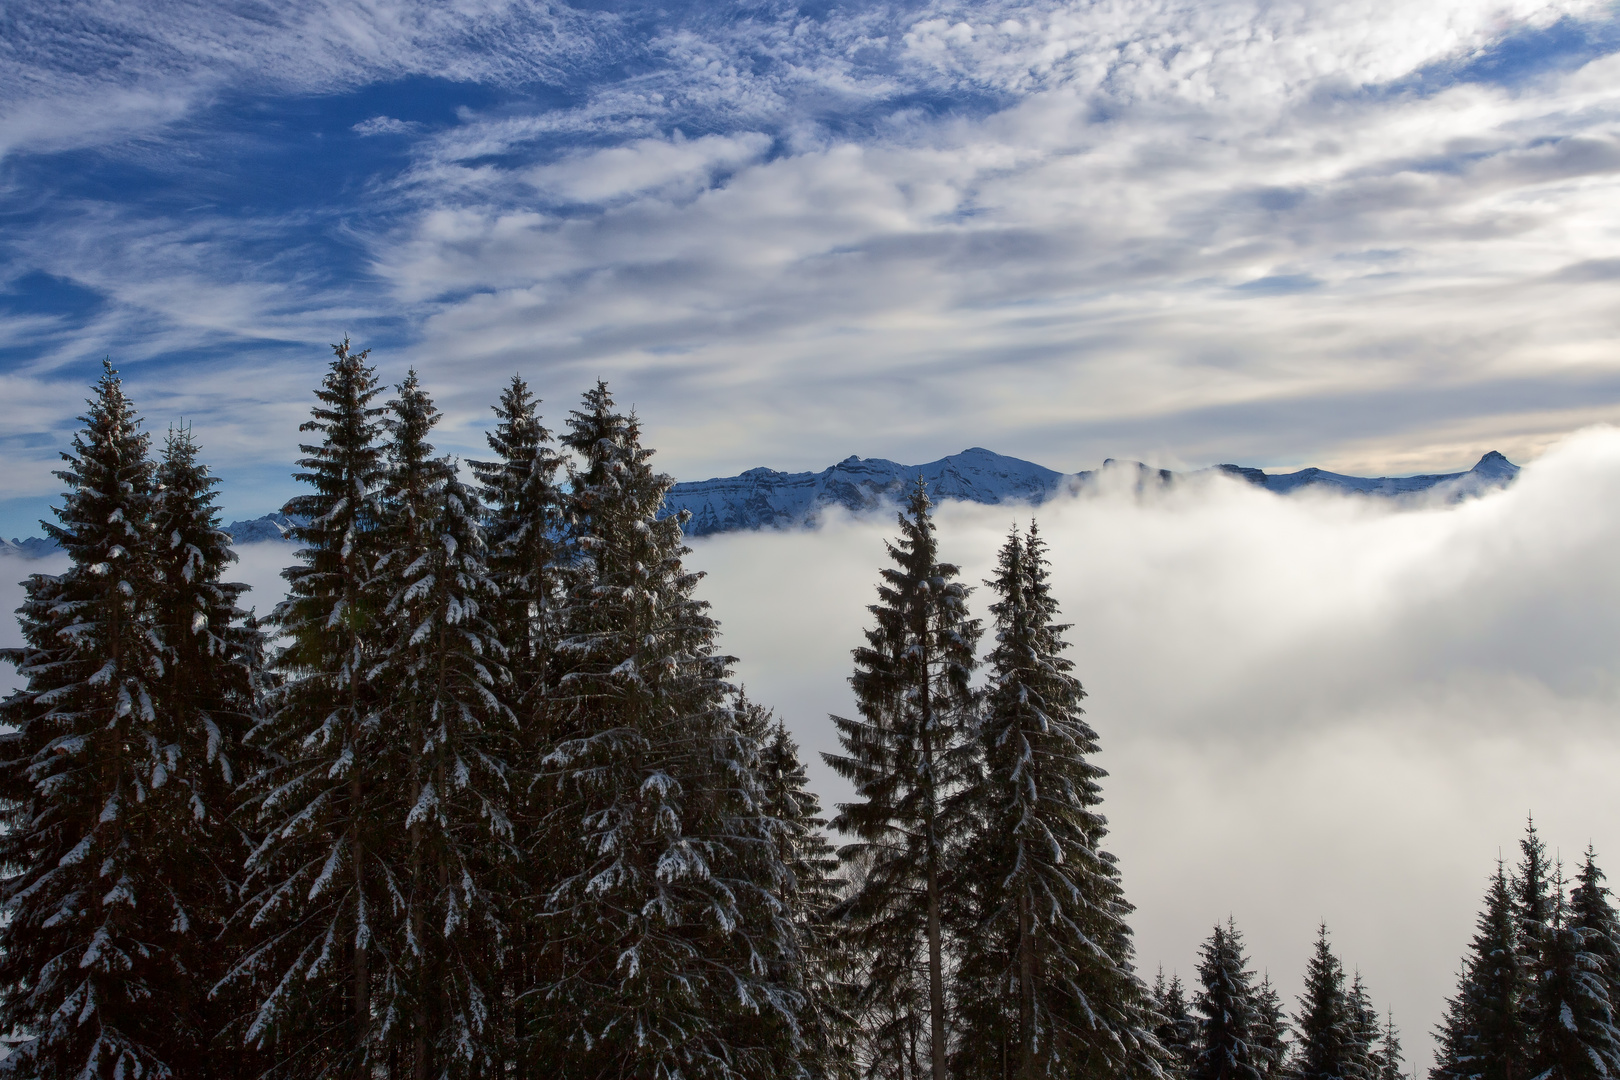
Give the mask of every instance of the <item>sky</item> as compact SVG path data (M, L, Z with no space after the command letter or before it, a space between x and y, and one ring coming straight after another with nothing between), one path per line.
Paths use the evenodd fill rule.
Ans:
M1494 858L1534 808L1555 845L1615 850L1613 689L1614 513L1620 414L1620 7L1581 0L1393 0L816 3L218 3L13 0L0 20L0 536L30 536L60 486L51 475L103 357L112 357L153 429L189 422L219 476L227 520L275 510L291 493L297 429L336 340L367 347L390 385L414 365L446 411L439 446L477 457L491 402L514 371L531 380L552 426L598 377L639 412L661 468L686 481L753 468L818 469L853 454L919 463L977 445L1071 472L1112 457L1188 469L1221 462L1385 475L1465 469L1491 448L1530 468L1513 490L1459 506L1390 514L1361 502L1274 499L1211 481L1155 502L1108 494L1046 508L1080 661L1114 777L1108 796L1145 960L1189 971L1195 941L1230 911L1278 980L1295 979L1318 917L1393 1005L1420 1056ZM815 750L824 748L888 522L834 519L815 532L717 537L696 546L719 617L748 648L739 670ZM984 574L1007 508L942 510L973 579ZM257 552L243 569L268 597L280 553Z
M758 467L821 468L852 453L917 463L978 444L1071 472L1112 457L1389 473L1465 468L1492 447L1524 461L1566 432L1620 413L1620 362L1614 357L1620 22L1614 5L1570 0L1256 3L1251 0L919 3L357 3L15 2L0 11L0 392L10 405L0 436L0 534L29 535L57 485L49 474L101 357L112 356L155 428L188 421L226 481L228 515L261 515L288 497L295 430L335 340L369 347L390 385L414 364L449 414L444 445L474 454L500 383L522 371L559 417L597 377L641 410L665 468L687 480Z

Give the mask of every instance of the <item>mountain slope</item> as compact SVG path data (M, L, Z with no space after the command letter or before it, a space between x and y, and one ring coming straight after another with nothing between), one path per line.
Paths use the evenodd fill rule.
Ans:
M677 483L667 496L664 515L687 509L693 514L686 533L695 536L768 527L783 528L811 525L831 505L859 513L894 503L920 474L928 483L934 499L995 504L1014 502L1036 505L1061 492L1077 492L1096 482L1104 469L1135 468L1138 484L1172 484L1183 474L1108 459L1101 470L1064 474L1027 461L975 447L922 465L910 466L883 459L850 457L819 472L788 473L759 467L735 476ZM1469 472L1366 479L1313 468L1270 475L1259 469L1223 463L1217 469L1282 495L1314 490L1394 498L1418 496L1461 499L1506 486L1516 477L1520 469L1497 451L1487 452ZM256 519L232 522L224 528L238 544L283 539L293 522L283 514L273 513ZM49 539L0 540L0 554L37 558L59 550Z

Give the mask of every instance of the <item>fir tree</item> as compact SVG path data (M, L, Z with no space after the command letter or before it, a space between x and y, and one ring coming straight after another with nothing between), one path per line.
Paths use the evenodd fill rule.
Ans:
M977 913L965 936L961 973L964 1020L958 1055L969 1073L1000 1075L995 1048L1011 1039L1018 1076L1066 1075L1076 1070L1115 1073L1145 1069L1151 1057L1147 997L1132 968L1128 912L1115 859L1101 848L1107 822L1099 810L1101 769L1091 761L1099 745L1079 706L1085 694L1062 651L1066 648L1039 530L1032 524L1026 540L1014 531L1001 550L996 575L991 581L997 644L988 658L991 670L980 737L984 769L962 798L976 826L955 873L961 893L977 892Z
M273 616L286 641L274 661L286 680L270 697L268 716L248 737L271 760L247 805L265 836L248 860L245 901L237 917L257 942L233 969L231 980L253 979L259 1003L245 1037L251 1044L274 1050L278 1076L350 1076L386 1059L387 1047L373 1016L373 947L396 944L375 938L375 918L396 899L399 886L378 854L399 843L397 806L404 783L383 725L383 695L366 681L382 642L371 570L377 555L379 488L383 479L380 409L371 404L381 389L365 352L351 353L347 340L338 346L304 431L318 432L321 442L305 445L297 479L315 489L288 502L283 512L304 523L292 530L301 563L283 572L291 588Z
M863 862L864 876L841 910L851 924L854 943L869 957L869 1005L891 1015L881 1036L898 1051L898 1037L908 1018L915 1023L918 971L925 981L928 1024L927 1055L933 1080L946 1080L947 1060L943 888L948 846L953 842L945 805L959 783L968 746L964 737L974 700L969 684L979 626L966 612L967 589L955 581L959 568L940 561L925 483L919 478L899 519L901 538L887 546L894 565L881 571L880 602L869 607L877 625L866 631L867 645L854 651L856 669L852 680L861 719L833 717L845 754L824 756L830 767L855 785L856 802L841 804L833 827L858 839L841 850L841 858Z
M797 953L792 915L781 898L789 876L772 843L778 830L764 817L756 747L740 735L727 681L729 658L715 653L716 624L692 593L700 576L683 568L682 517L657 516L672 479L652 471L636 419L618 413L605 385L599 383L570 418L564 443L584 460L572 474L566 512L576 551L556 652L555 729L566 735L544 761L548 781L559 786L558 818L571 829L562 862L571 869L547 898L547 917L564 953L550 981L538 987L537 1029L558 1041L546 1049L554 1073L562 1076L717 1077L765 1075L781 1048L750 1040L779 1027L761 1019L772 1012L789 1022L800 1002L773 974Z
M1562 873L1558 868L1549 887L1550 915L1543 932L1540 954L1532 973L1534 1007L1526 1017L1531 1045L1530 1073L1537 1080L1603 1080L1620 1074L1620 1032L1616 1031L1604 971L1606 958L1588 947L1601 942L1577 923L1565 902Z
M1375 1080L1381 1069L1381 1052L1382 1026L1359 970L1353 976L1347 998L1347 1005L1351 1021L1352 1045L1350 1075L1369 1080Z
M1521 860L1511 880L1516 946L1520 968L1527 978L1539 963L1552 920L1553 900L1551 894L1545 846L1540 839L1532 819L1527 819L1525 835L1520 841ZM1536 1008L1534 983L1531 979L1523 986L1525 1008L1532 1010Z
M555 479L563 461L552 447L551 433L543 426L537 412L539 403L520 376L514 376L494 409L498 425L486 438L498 460L470 463L486 512L489 572L500 592L489 616L507 647L517 701L526 719L536 711L554 629L554 609L560 572L557 563L562 514L562 494Z
M1173 975L1167 984L1160 967L1151 994L1157 1019L1153 1034L1161 1050L1160 1064L1162 1070L1174 1078L1185 1078L1190 1072L1198 1052L1197 1021L1189 1012L1186 996L1178 975Z
M1264 1080L1276 1080L1286 1074L1289 1043L1289 1027L1281 997L1265 975L1255 992L1254 1001L1255 1005L1252 1043L1255 1051L1255 1064Z
M1513 897L1504 868L1500 864L1491 882L1461 974L1457 996L1448 1001L1447 1013L1437 1034L1439 1044L1432 1080L1528 1080L1528 1048L1521 1001L1525 980L1517 947Z
M1385 1023L1380 1034L1380 1044L1375 1061L1376 1073L1376 1080L1405 1080L1401 1042L1391 1011L1386 1013Z
M532 1042L528 988L555 976L546 969L559 955L544 936L548 924L535 907L565 873L552 857L563 848L549 828L558 823L548 796L555 788L528 782L554 741L544 726L548 661L557 629L557 603L561 569L558 565L562 535L562 495L556 480L562 462L537 414L538 402L521 376L514 376L494 408L497 424L486 440L496 460L469 462L484 502L489 571L498 591L486 611L506 652L511 677L507 693L520 728L511 763L514 768L512 819L526 857L515 866L505 915L512 941L503 973L507 983L502 995L514 1041L525 1046ZM517 1080L530 1076L530 1054L514 1054Z
M173 772L194 776L175 745L173 717L163 706L165 655L151 615L158 588L151 529L154 474L140 420L108 361L58 477L68 486L55 524L41 523L72 560L64 575L31 575L20 614L25 647L4 652L27 683L0 707L4 827L0 832L5 917L0 930L0 1026L27 1037L3 1064L6 1074L33 1077L165 1077L191 1074L202 1065L195 966L208 910L192 910L196 898L174 888L199 866L165 834L175 823L183 784L168 782Z
M780 980L795 985L804 1000L797 1020L803 1040L797 1061L786 1060L774 1075L789 1076L798 1068L811 1080L855 1080L852 963L829 916L839 897L841 881L837 854L824 835L819 800L809 786L807 772L798 755L798 748L784 724L766 709L739 695L737 706L743 734L760 746L760 767L765 813L778 826L777 855L791 875L783 895L798 933L799 956L784 965Z
M1194 1008L1200 1016L1198 1053L1189 1074L1191 1080L1260 1080L1253 1043L1255 1021L1251 972L1247 970L1241 936L1230 919L1225 929L1218 924L1203 947L1199 968L1202 989L1195 999Z
M1345 990L1343 968L1329 946L1326 928L1323 924L1306 971L1305 990L1299 1001L1300 1011L1293 1020L1299 1039L1295 1068L1297 1080L1349 1080L1356 1075L1356 1042L1353 1017Z
M211 999L206 994L225 973L227 952L218 945L238 900L243 862L252 844L229 818L235 806L235 788L245 777L242 740L256 719L264 678L264 639L254 620L238 605L248 586L224 581L224 572L237 558L228 535L220 530L213 489L219 483L200 460L190 429L170 429L159 471L153 514L156 580L152 618L164 659L161 693L169 809L162 842L173 847L172 861L188 870L169 879L196 929L187 964L196 992L182 1022L194 1024L210 1048L203 1069L212 1076L246 1070L238 1032L220 1036L242 1003L230 995Z
M1569 923L1583 933L1585 948L1600 963L1599 971L1604 981L1611 1007L1620 1009L1620 924L1610 900L1610 890L1604 885L1605 875L1597 866L1595 852L1589 845L1570 897Z
M412 370L390 406L388 460L378 558L371 583L384 625L381 654L366 678L385 689L384 749L407 788L393 818L404 841L377 853L390 879L402 885L404 946L396 953L397 966L381 973L384 998L377 1006L386 1023L405 1021L413 1077L483 1075L500 1068L501 1048L491 1014L507 937L495 901L495 878L512 850L506 759L516 724L498 692L505 680L504 651L483 613L498 593L485 565L479 506L447 459L435 458L426 437L440 416Z

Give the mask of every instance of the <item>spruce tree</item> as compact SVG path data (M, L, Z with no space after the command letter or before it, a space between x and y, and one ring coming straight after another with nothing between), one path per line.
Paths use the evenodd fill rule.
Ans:
M1381 1068L1381 1055L1382 1025L1358 969L1353 977L1347 997L1347 1005L1351 1020L1352 1050L1348 1075L1365 1080L1376 1080Z
M773 975L796 956L795 928L782 896L789 874L771 843L777 829L765 817L756 750L740 733L727 678L730 659L714 651L718 627L693 592L700 576L683 568L682 516L658 517L672 478L652 471L636 418L618 413L605 384L599 383L570 416L564 444L583 459L571 474L566 513L575 551L556 651L555 730L564 736L543 762L546 780L558 787L557 815L568 831L560 862L569 870L545 901L563 957L540 987L536 1030L552 1040L542 1057L559 1076L720 1077L765 1075L781 1048L752 1041L763 1031L789 1030L798 996ZM772 1013L785 1020L780 1027L761 1019Z
M1146 1067L1151 1057L1147 995L1133 971L1129 912L1115 859L1100 847L1107 833L1098 781L1106 774L1090 759L1099 749L1096 734L1082 717L1083 688L1071 672L1056 600L1051 591L1044 545L1033 523L1026 540L1014 530L1001 550L992 588L996 644L988 658L991 671L979 733L984 769L961 798L975 826L955 869L953 892L975 896L977 910L964 938L959 998L965 1006L958 1056L971 1074L1000 1075L996 1048L1010 1039L1018 1076L1066 1075L1074 1071L1129 1072Z
M41 523L72 561L61 576L31 575L20 612L25 647L4 652L27 683L0 706L0 790L4 797L0 849L6 917L0 924L0 1026L26 1037L5 1064L11 1074L45 1078L122 1076L144 1078L196 1075L204 1068L197 961L207 942L209 903L187 889L187 875L211 872L169 832L192 812L185 781L195 776L197 744L177 745L175 717L164 705L164 645L152 622L159 587L151 526L154 474L139 416L108 361L58 477L68 486L55 523Z
M809 786L808 775L785 724L768 710L740 695L736 705L743 735L760 746L760 770L766 816L777 825L777 855L790 874L783 896L798 932L799 956L783 964L782 982L794 984L802 998L798 1021L802 1042L796 1061L785 1060L776 1075L789 1076L798 1068L811 1080L853 1080L858 1075L854 1060L855 1021L852 1011L855 990L850 958L830 917L842 885L836 852L823 833L819 800Z
M1437 1034L1439 1046L1431 1078L1442 1080L1529 1080L1528 1063L1529 1050L1521 1000L1526 979L1519 958L1513 897L1504 868L1499 864L1490 886L1460 976L1458 994L1448 1001L1447 1012Z
M1202 989L1195 999L1194 1007L1200 1018L1198 1052L1189 1074L1191 1080L1261 1080L1253 1044L1255 1018L1251 973L1247 968L1241 937L1230 917L1225 928L1217 924L1202 949L1199 972Z
M1150 991L1155 1013L1154 1037L1160 1049L1159 1063L1162 1071L1174 1078L1184 1078L1188 1075L1197 1056L1197 1021L1189 1012L1186 995L1178 975L1173 974L1167 984L1161 966Z
M841 858L862 863L863 875L841 911L851 926L853 943L869 958L868 1006L888 1015L880 1034L895 1053L903 1048L897 1037L917 1018L917 980L923 980L928 1024L927 1056L933 1080L945 1080L948 1061L943 894L948 850L954 839L946 809L972 750L965 737L974 701L969 684L980 627L965 608L968 589L955 581L960 568L940 561L926 484L919 478L899 518L901 538L886 545L894 565L882 570L878 603L868 607L877 625L865 632L867 644L854 651L856 670L851 680L861 719L833 717L845 754L824 756L830 766L854 785L856 801L840 805L833 827L857 839L840 850Z
M1549 890L1550 915L1543 932L1541 952L1531 973L1535 1005L1527 1017L1531 1046L1530 1071L1535 1080L1603 1080L1620 1074L1620 1031L1616 1030L1604 973L1605 957L1590 950L1597 937L1579 926L1565 903L1562 873L1560 868L1554 873Z
M1281 998L1266 974L1254 994L1255 1012L1252 1043L1255 1049L1255 1064L1264 1080L1276 1080L1286 1074L1289 1043L1289 1027Z
M515 697L526 723L532 723L543 688L546 660L555 631L554 610L561 569L557 565L562 516L562 495L556 479L563 460L553 447L551 433L542 425L537 411L539 403L522 377L514 375L494 409L498 424L486 439L497 460L469 462L484 506L490 575L500 594L488 615L508 650Z
M1511 880L1516 944L1520 968L1527 980L1523 988L1525 1008L1536 1009L1536 989L1530 975L1539 963L1551 923L1553 906L1545 846L1540 839L1532 818L1527 820L1525 836L1519 842L1521 860Z
M1384 1025L1380 1034L1380 1044L1375 1061L1376 1071L1376 1080L1404 1080L1402 1048L1398 1030L1393 1020L1392 1010L1387 1012Z
M532 1044L529 988L552 977L546 967L558 958L545 936L549 922L539 917L538 902L552 890L565 872L553 858L562 849L550 828L558 823L549 796L555 788L529 782L554 740L545 726L548 660L557 631L557 602L561 579L562 495L556 480L562 461L538 415L538 402L523 379L515 375L494 408L497 424L486 440L496 459L470 462L485 509L488 569L498 592L487 606L487 616L506 651L510 679L505 693L520 728L513 752L512 820L526 857L514 865L504 904L511 947L502 970L506 984L501 996L512 1038L519 1047ZM531 1054L513 1052L517 1080L530 1076ZM535 1074L544 1074L545 1063L535 1062Z
M389 1039L407 1048L413 1078L486 1075L501 1069L502 1049L493 1016L507 935L496 902L497 879L514 850L509 815L508 755L517 724L502 698L504 650L484 614L498 594L487 569L479 505L448 459L435 458L426 437L441 416L412 370L392 403L378 558L371 579L383 628L380 655L366 678L384 690L383 750L405 783L394 817L396 841L376 855L403 893L402 945L382 979L378 1012L411 1033L408 1039Z
M382 645L376 591L372 588L383 466L378 382L364 352L351 352L347 340L336 347L311 417L299 430L319 433L322 441L304 445L297 479L315 489L288 502L283 512L303 523L292 530L301 563L284 571L290 591L272 617L286 640L274 660L285 681L270 695L268 716L248 737L270 760L246 806L265 837L247 860L246 895L238 919L257 942L232 970L231 980L252 980L258 1003L245 1038L275 1054L278 1076L320 1077L356 1075L387 1058L384 1033L373 1017L373 949L398 947L377 937L376 917L396 903L399 886L378 854L397 844L398 804L405 781L384 729L384 695L366 679Z
M1293 1018L1299 1039L1294 1073L1299 1080L1351 1080L1356 1070L1356 1043L1353 1017L1345 990L1343 968L1328 943L1326 927L1322 924L1306 973L1304 992L1299 1000L1300 1012Z
M215 1076L247 1071L238 1031L226 1030L243 1004L235 995L209 995L209 991L226 972L229 954L241 943L223 934L238 901L244 859L253 844L230 817L236 804L235 788L246 778L252 760L244 758L243 738L257 718L264 678L264 639L252 617L238 606L248 586L224 580L224 573L237 558L228 535L220 529L214 491L219 481L200 460L190 430L171 428L158 469L153 514L156 584L151 614L164 661L159 714L166 722L169 823L163 830L163 843L172 846L174 863L189 868L169 880L196 929L188 963L196 989L184 1022L194 1024L208 1048L201 1071Z
M1575 888L1570 892L1569 923L1583 933L1586 951L1596 958L1612 1008L1620 1009L1620 925L1610 899L1610 890L1604 885L1605 875L1597 866L1595 851L1589 846L1583 857L1583 864L1577 875Z

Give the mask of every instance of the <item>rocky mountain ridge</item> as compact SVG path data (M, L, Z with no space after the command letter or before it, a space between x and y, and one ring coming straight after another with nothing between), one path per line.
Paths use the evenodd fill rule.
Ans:
M933 498L990 504L1017 503L1037 505L1061 493L1076 493L1099 483L1112 470L1135 470L1134 482L1140 486L1169 485L1188 475L1108 458L1100 469L1064 474L1027 461L976 447L915 467L883 459L850 457L819 472L792 473L757 467L735 476L676 483L667 496L663 514L691 511L687 532L693 536L766 528L791 528L811 525L832 505L857 513L895 504L918 475L927 481ZM1311 490L1398 499L1420 497L1459 500L1509 485L1520 469L1497 451L1489 451L1468 472L1397 477L1358 477L1310 468L1283 474L1225 463L1212 468L1285 496ZM238 544L284 539L294 520L278 512L224 526ZM0 540L0 554L35 559L59 550L51 539Z

